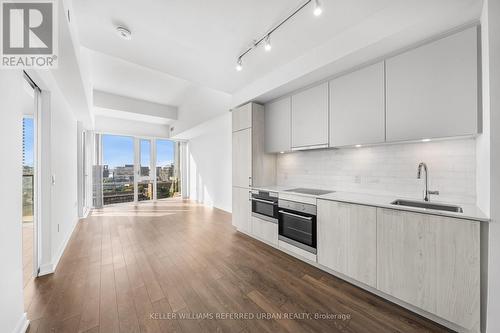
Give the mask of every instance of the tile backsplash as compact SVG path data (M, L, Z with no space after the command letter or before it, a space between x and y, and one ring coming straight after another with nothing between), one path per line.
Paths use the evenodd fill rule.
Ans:
M352 148L293 152L279 155L277 161L277 185L288 186L295 186L358 192L384 194L421 199L424 186L424 179L416 179L418 163L422 161L427 164L429 171L429 190L440 190L440 195L432 196L431 200L470 204L476 204L476 146L474 138L399 144Z

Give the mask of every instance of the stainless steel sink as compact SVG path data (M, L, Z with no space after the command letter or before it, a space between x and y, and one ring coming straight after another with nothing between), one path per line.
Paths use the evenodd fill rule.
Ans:
M461 207L453 205L444 204L427 202L425 201L416 201L400 199L398 199L390 203L393 205L421 208L436 210L446 211L451 212L463 213L463 209Z

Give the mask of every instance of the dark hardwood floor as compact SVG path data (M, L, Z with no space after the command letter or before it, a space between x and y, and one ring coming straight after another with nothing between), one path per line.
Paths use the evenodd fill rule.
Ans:
M188 201L174 199L155 203L109 207L93 212L92 216L79 222L55 273L31 281L25 288L25 305L30 323L29 333L55 332L338 332L442 332L446 329L425 319L235 231L231 224L231 215L220 210L207 208ZM306 317L315 315L331 316L315 320Z

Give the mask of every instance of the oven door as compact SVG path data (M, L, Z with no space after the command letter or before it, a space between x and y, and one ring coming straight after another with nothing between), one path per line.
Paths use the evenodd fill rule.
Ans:
M252 202L252 215L271 222L277 223L277 208L278 203L275 201L258 198L251 198Z
M279 239L316 255L316 216L314 215L306 214L284 209L279 209Z

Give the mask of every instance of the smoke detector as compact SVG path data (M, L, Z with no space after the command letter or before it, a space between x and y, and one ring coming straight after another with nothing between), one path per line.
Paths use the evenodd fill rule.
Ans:
M118 34L122 39L129 40L131 39L131 31L124 27L120 26L119 25L116 29L116 30Z

